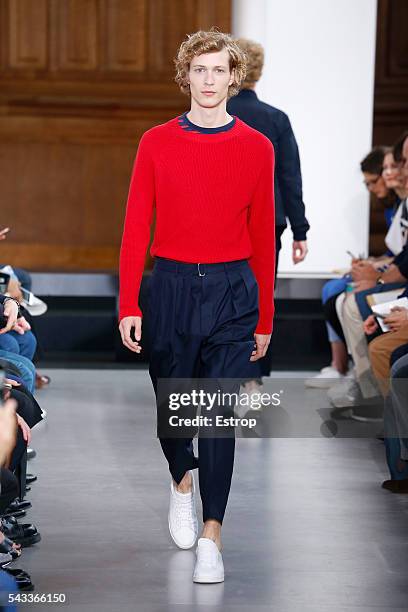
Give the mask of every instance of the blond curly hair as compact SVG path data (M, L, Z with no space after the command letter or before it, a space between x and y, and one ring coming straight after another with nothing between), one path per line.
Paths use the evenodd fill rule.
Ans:
M190 89L187 77L192 59L200 54L222 51L225 47L229 54L229 63L230 71L234 70L234 82L229 86L228 93L228 98L236 95L239 91L246 75L246 68L247 58L245 52L234 40L231 35L219 31L217 28L213 27L208 31L201 30L187 36L181 45L174 60L176 71L175 80L184 94L189 95Z
M261 76L264 63L264 49L262 45L254 41L243 38L238 38L234 40L245 53L247 57L247 71L245 79L241 87L244 89L252 88Z

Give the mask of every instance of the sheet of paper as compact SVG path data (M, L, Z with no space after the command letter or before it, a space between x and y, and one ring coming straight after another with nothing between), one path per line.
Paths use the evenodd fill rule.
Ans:
M405 298L395 299L390 301L374 304L371 308L374 314L388 315L393 307L399 307L408 309L408 297L403 297ZM383 319L379 318L377 320L379 324L381 329L385 332L389 331L389 327L384 323ZM375 294L378 295L385 295L383 294Z

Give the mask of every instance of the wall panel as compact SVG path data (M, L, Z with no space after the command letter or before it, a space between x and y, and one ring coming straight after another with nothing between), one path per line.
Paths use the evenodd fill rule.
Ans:
M129 179L139 139L145 130L182 112L188 103L174 82L173 56L186 33L214 25L229 31L230 0L55 0L0 0L0 182L2 186L2 212L0 226L10 225L12 229L8 238L1 243L2 260L34 270L116 270Z

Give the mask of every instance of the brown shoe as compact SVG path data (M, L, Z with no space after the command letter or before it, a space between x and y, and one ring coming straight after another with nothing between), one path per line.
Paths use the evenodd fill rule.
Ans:
M391 492L395 493L404 494L408 493L408 479L398 480L391 479L383 482L381 486L385 489L390 491Z

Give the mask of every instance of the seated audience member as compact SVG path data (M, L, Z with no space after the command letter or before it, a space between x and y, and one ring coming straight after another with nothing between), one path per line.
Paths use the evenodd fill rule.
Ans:
M354 262L351 274L356 287L354 292L346 294L341 311L342 327L349 351L353 359L355 376L343 387L334 387L329 390L328 396L333 405L339 408L357 406L366 400L376 401L380 396L380 391L376 380L373 374L369 358L367 337L364 332L363 322L371 313L371 309L367 302L367 297L372 294L387 291L395 291L396 295L406 288L408 280L408 246L406 242L403 249L385 269L381 270L371 262ZM394 148L394 157L400 163L404 178L404 188L408 189L408 165L406 161L408 154L408 132L399 139Z
M5 379L5 383L11 388L4 391L5 405L0 407L0 466L1 470L0 509L0 567L14 577L19 590L30 591L34 588L29 575L22 570L15 569L9 570L6 566L9 562L21 554L21 548L33 545L42 539L34 524L20 524L12 513L16 511L22 512L20 508L30 506L27 502L17 502L21 494L19 482L13 473L19 466L24 457L27 446L31 439L31 428L41 420L41 409L28 391L21 385Z
M6 350L0 348L0 358L1 358L14 365L20 373L22 379L29 390L33 393L35 386L35 368L30 359L24 356L14 352ZM3 309L3 315L6 321L6 323L2 329L0 329L0 339L5 336L17 326L20 313L19 303L15 299L8 296L0 295L0 303ZM9 372L10 377L14 378L14 372Z
M386 452L386 458L391 478L382 483L382 487L393 493L408 493L408 343L399 347L392 353L390 362L391 368L390 389L385 399L384 418L384 441Z
M368 348L372 371L377 380L380 389L384 397L388 394L390 378L390 361L392 353L400 347L408 343L408 309L401 307L394 307L391 311L390 315L384 319L384 323L389 327L390 331L382 334L373 339L369 344ZM364 330L367 335L371 335L378 330L378 324L374 315L370 315L364 322ZM408 288L400 297L408 297Z
M386 209L386 214L388 215L387 224L389 229L385 238L385 243L388 248L388 254L395 256L402 251L407 240L408 222L408 209L407 202L408 190L406 186L405 172L402 167L401 161L397 162L394 157L393 149L388 149L385 155L383 165L383 177L387 186L393 189L397 197L397 201L395 207Z
M32 280L30 275L27 271L20 268L12 267L0 263L0 269L7 267L11 269L6 271L11 274L10 280L7 289L7 295L14 298L21 304L26 305L21 310L24 318L20 321L20 325L12 331L18 333L20 337L14 336L14 340L17 340L18 347L10 336L1 339L0 346L0 350L4 350L10 353L15 353L30 360L32 363L37 347L37 341L33 327L32 315L39 315L44 313L47 309L47 305L34 295L33 298L36 302L29 306L24 300L21 288L32 291ZM50 383L50 377L37 373L34 367L35 387L38 389L45 387ZM4 228L0 233L0 240L5 240L11 228ZM28 363L23 360L23 367L32 371ZM28 377L26 381L28 384Z
M392 155L392 149L385 147L375 147L362 161L360 165L366 187L371 194L384 206L384 211L387 228L391 225L394 213L400 202L399 198L394 192L395 187L401 187L401 180L398 176L398 167L394 173L392 163L394 159ZM305 381L306 386L316 388L330 388L337 380L341 380L347 373L349 360L348 353L343 334L339 334L334 328L332 324L326 321L329 342L331 347L332 359L331 365L323 368L319 374ZM323 305L346 290L352 282L351 274L347 274L343 278L329 280L324 286L322 292L322 299ZM377 259L384 262L385 256Z
M19 315L18 319L11 329L3 330L0 334L0 357L16 364L22 373L25 384L32 392L35 388L41 388L48 385L50 381L49 377L43 375L37 374L33 361L37 346L37 340L31 329L31 324L27 321L26 316L30 318L30 315L26 312L24 308L19 308ZM7 295L2 297L8 297L13 298L19 305L20 290L18 286L17 290L8 291ZM11 278L8 289L13 280Z

